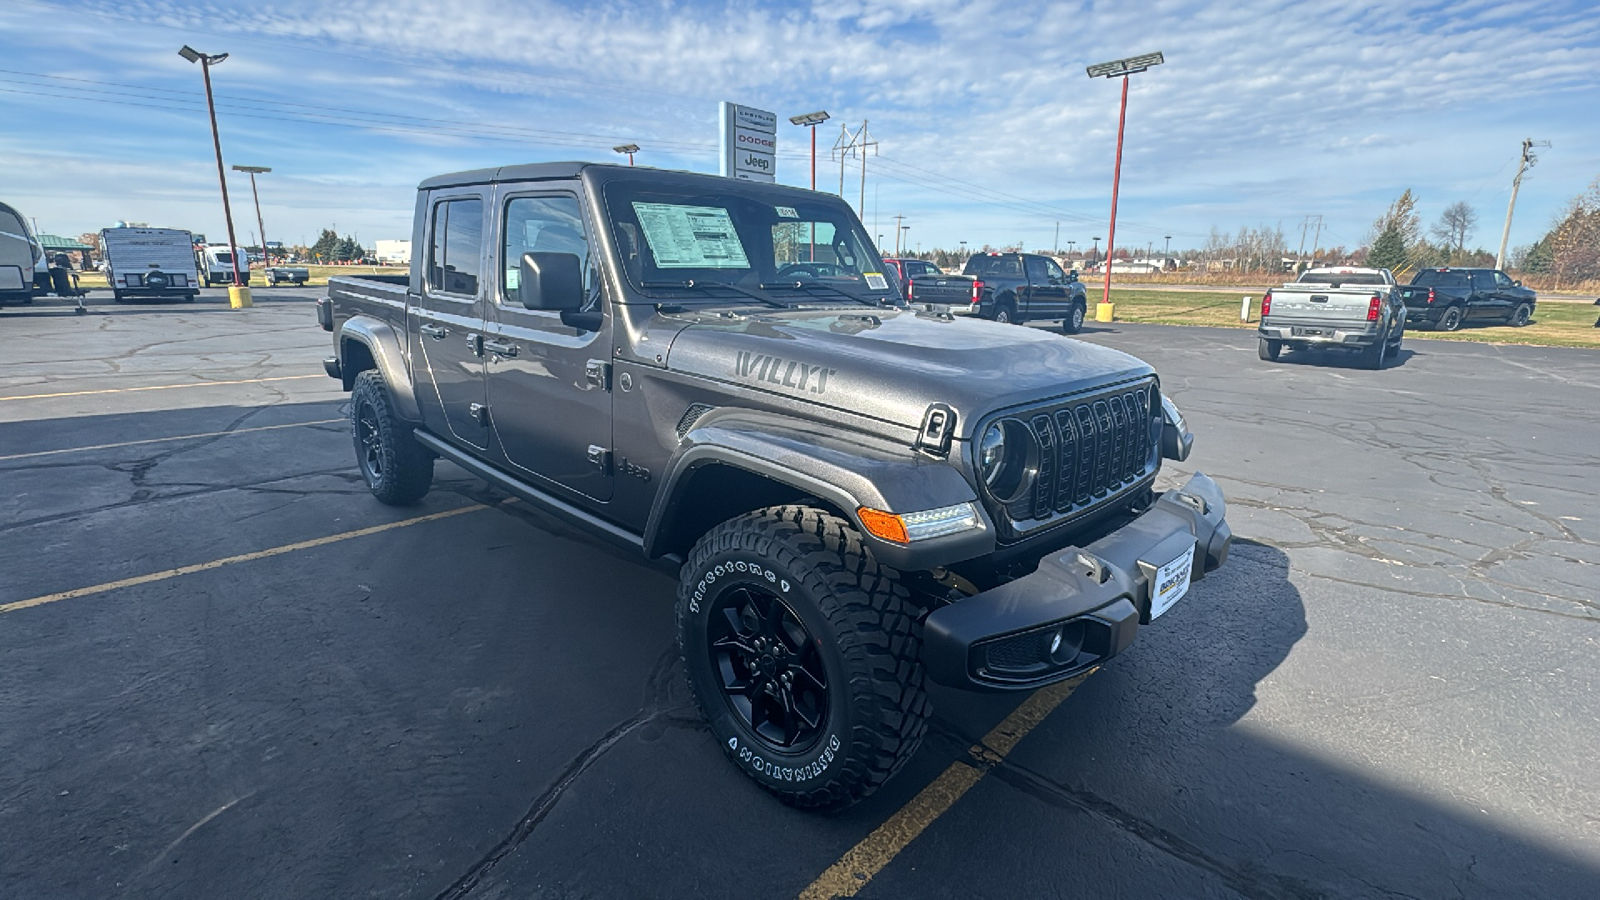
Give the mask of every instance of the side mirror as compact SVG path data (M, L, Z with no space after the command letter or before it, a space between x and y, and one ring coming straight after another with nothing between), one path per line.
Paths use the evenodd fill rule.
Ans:
M519 282L517 286L517 299L529 310L569 311L577 312L583 303L581 266L578 255L571 253L526 252L519 261Z
M1518 287L1522 287L1524 283L1520 280L1513 281L1513 286Z

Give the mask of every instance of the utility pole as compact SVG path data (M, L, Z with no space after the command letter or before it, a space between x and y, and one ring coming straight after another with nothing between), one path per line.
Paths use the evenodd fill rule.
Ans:
M895 232L896 236L895 255L898 259L900 255L900 239L902 227L900 223L906 217L902 214L898 214L893 217L896 221L896 227Z
M845 166L845 159L855 146L856 136L851 134L847 126L841 122L841 133L830 152L838 155L840 166L839 187L838 194L842 199L844 186Z
M1053 255L1059 256L1059 250L1060 240L1059 238L1060 224L1058 219L1055 223L1055 236L1053 242Z
M1313 236L1311 252L1312 256L1311 261L1314 265L1316 261L1317 249L1320 238L1320 233L1323 223L1323 216L1319 214L1315 216L1316 221L1316 225Z
M1530 138L1523 141L1518 171L1513 181L1513 187L1495 265L1496 269L1504 269L1505 255L1514 209L1521 183L1526 170L1537 162L1537 158L1532 151L1534 147L1547 147L1551 146L1549 141L1535 141Z
M864 119L856 145L860 152L861 162L860 202L858 208L858 218L864 218L864 208L866 173L866 160L868 147L875 153L879 142L872 139L867 128L867 121Z
M1296 258L1297 267L1303 261L1306 236L1307 229L1309 225L1311 217L1309 215L1303 218L1301 226L1301 242L1297 251Z

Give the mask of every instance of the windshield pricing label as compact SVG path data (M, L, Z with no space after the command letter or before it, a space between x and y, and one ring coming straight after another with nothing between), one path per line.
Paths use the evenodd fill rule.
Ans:
M882 273L873 272L863 273L863 276L869 288L873 290L886 290L888 286L887 281Z
M692 268L735 269L751 268L727 210L722 208L636 202L632 204L658 269Z

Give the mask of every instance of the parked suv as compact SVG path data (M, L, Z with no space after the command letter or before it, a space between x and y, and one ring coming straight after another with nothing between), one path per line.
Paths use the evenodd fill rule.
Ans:
M1496 268L1424 268L1414 276L1409 286L1402 287L1398 293L1406 308L1407 321L1431 327L1441 331L1455 331L1467 324L1496 323L1522 327L1529 323L1536 305L1536 293Z
M1101 665L1184 596L1191 581L1225 562L1231 541L1221 490L1201 473L1166 493L1154 489L1162 458L1185 459L1193 439L1150 365L1117 351L1045 333L901 306L855 213L838 197L783 186L644 168L555 163L463 172L425 180L418 191L410 277L336 276L317 310L336 351L324 366L348 390L358 467L375 497L389 504L413 503L429 491L435 458L443 458L607 542L678 568L677 631L689 683L717 742L737 767L789 804L836 809L867 795L900 769L921 742L930 711L926 680L974 690L1029 690Z

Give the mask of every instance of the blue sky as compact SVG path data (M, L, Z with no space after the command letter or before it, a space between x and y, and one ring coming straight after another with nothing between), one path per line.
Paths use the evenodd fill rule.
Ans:
M0 198L19 207L48 232L73 235L127 219L224 234L199 70L176 55L181 44L232 56L213 70L226 163L274 167L259 183L268 238L299 242L332 225L365 241L408 237L415 183L433 174L483 166L562 159L616 161L615 143L641 144L640 164L715 172L718 101L732 100L780 113L779 181L803 185L808 177L806 133L786 117L823 108L835 117L820 133L819 188L838 187L839 167L825 158L841 123L869 122L881 156L869 158L864 222L893 248L893 215L905 215L912 245L1053 244L1105 236L1120 85L1084 75L1087 64L1160 49L1168 62L1132 80L1117 244L1198 247L1212 228L1282 226L1295 246L1304 216L1324 216L1323 246L1359 245L1373 219L1406 187L1418 194L1425 225L1452 201L1469 201L1481 220L1472 243L1495 248L1522 138L1551 141L1522 186L1511 245L1534 241L1566 202L1600 175L1600 17L1593 2L1191 2L1047 3L934 0L898 2L573 3L539 0L231 3L176 0L7 0L0 8ZM255 233L247 180L229 173L240 241ZM844 193L855 202L860 175L852 162Z

